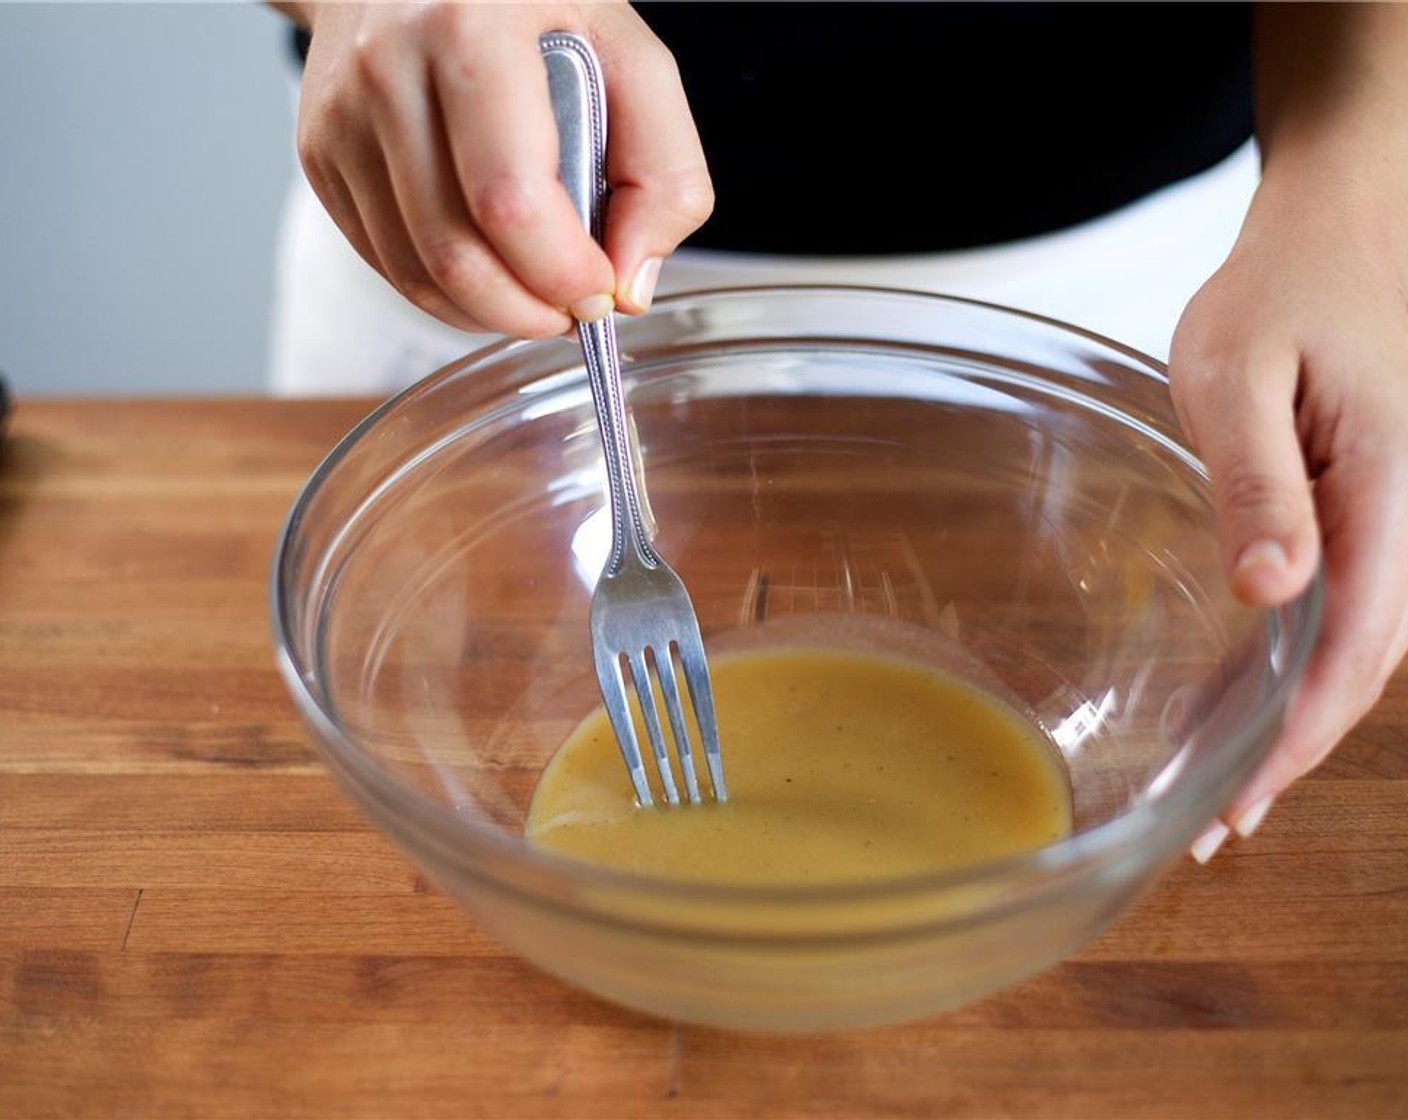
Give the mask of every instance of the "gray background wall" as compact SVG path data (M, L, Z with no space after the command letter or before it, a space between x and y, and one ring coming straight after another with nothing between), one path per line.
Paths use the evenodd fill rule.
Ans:
M0 4L0 366L16 394L259 392L264 375L274 242L282 199L292 164L293 77L282 18L255 3Z

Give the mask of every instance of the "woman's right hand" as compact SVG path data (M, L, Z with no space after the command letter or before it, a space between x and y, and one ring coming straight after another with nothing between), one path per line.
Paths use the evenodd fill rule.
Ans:
M714 195L698 136L672 56L626 3L549 4L373 3L278 5L313 32L299 109L298 152L311 186L354 248L403 295L427 312L459 329L541 338L568 332L574 319L598 320L615 307L634 314L648 309L660 263L711 213ZM602 63L611 115L607 175L612 194L605 219L605 251L589 237L557 177L558 143L538 37L551 29L575 32L591 42Z

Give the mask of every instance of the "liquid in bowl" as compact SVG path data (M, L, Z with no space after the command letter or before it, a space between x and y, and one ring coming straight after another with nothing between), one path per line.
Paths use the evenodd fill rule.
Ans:
M885 880L945 871L1035 850L1070 833L1072 814L1069 783L1058 752L1010 707L958 678L897 658L855 651L795 648L757 651L718 658L711 670L731 798L671 809L641 808L635 801L606 712L599 707L580 724L544 769L529 809L525 835L542 848L619 869L678 880L758 886L809 886Z

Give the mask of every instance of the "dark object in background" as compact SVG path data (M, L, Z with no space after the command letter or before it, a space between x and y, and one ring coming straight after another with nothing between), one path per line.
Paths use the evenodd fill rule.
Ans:
M0 439L3 439L10 409L10 398L6 383L2 372L0 372Z
M675 55L707 156L717 200L713 217L686 243L696 248L806 255L879 255L963 250L1041 235L1102 216L1221 162L1252 136L1251 4L1077 3L635 3L635 9Z

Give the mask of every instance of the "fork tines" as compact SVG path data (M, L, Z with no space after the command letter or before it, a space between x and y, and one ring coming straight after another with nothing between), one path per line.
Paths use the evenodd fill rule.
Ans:
M645 807L655 804L626 687L626 669L653 755L660 785L668 805L679 805L680 796L670 752L657 701L657 687L664 704L688 802L698 804L705 799L695 761L693 741L676 675L675 656L680 660L691 702L696 733L702 742L714 800L721 802L727 799L707 665L701 653L691 655L684 644L674 641L665 645L622 654L598 666L608 714L625 758L638 801Z

